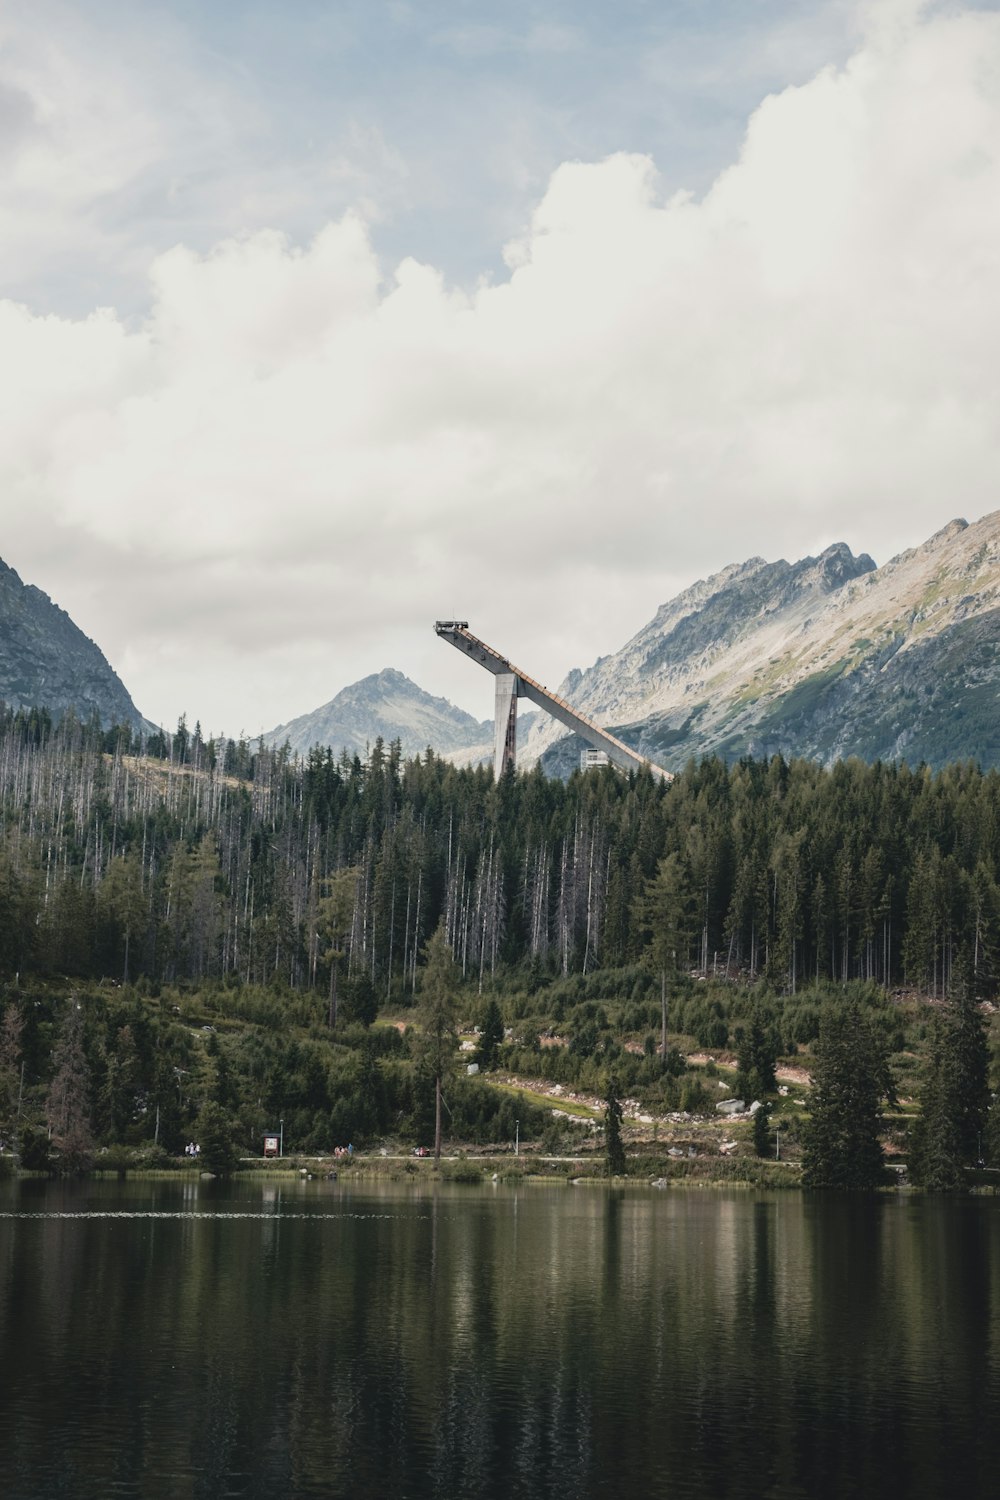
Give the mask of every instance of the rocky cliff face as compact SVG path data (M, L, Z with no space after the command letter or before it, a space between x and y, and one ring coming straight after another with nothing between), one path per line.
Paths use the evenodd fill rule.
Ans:
M16 572L0 560L0 700L13 707L44 707L57 716L72 707L81 718L88 719L96 712L104 725L123 722L141 728L143 721L127 691L96 644L84 635L67 614L37 588L23 583Z
M388 744L399 738L404 756L421 755L430 744L437 753L458 758L461 751L476 759L482 746L492 742L492 724L479 722L444 699L432 697L397 670L386 669L347 687L323 707L277 727L264 736L266 743L280 745L287 740L293 750L304 755L315 745L330 746L338 755L345 747L349 753L363 755L379 736Z
M727 568L673 600L620 651L567 678L561 693L661 764L675 769L693 754L813 756L827 763L847 755L941 763L973 756L985 765L1000 765L1000 512L972 524L955 520L924 544L878 568L866 555L856 557L842 544L792 565L754 560ZM575 747L562 738L558 726L538 722L522 753L556 771L574 764Z

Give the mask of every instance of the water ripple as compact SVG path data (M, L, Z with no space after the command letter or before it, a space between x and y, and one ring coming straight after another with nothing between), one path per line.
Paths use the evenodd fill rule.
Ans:
M382 1213L362 1213L354 1212L332 1213L297 1212L243 1212L182 1210L168 1211L89 1210L85 1211L0 1211L0 1220L105 1219L119 1220L158 1219L258 1220L272 1222L276 1220L403 1220L430 1219L430 1214L404 1215Z

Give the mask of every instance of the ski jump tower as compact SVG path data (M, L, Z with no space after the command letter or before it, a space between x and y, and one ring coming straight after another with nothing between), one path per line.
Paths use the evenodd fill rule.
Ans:
M517 703L519 698L525 698L548 713L599 751L603 752L612 763L625 770L647 769L659 780L672 780L673 776L617 739L511 663L498 652L470 633L467 621L445 620L435 622L435 632L496 677L495 712L494 770L497 781L516 760Z

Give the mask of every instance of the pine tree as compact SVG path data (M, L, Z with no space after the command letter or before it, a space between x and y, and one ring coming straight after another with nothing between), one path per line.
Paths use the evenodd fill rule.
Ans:
M909 1166L913 1181L931 1191L952 1191L968 1186L965 1168L979 1159L989 1103L988 1076L988 1054L982 1015L968 991L959 1000L948 1004L933 1020L919 1116L912 1129Z
M776 1091L777 1084L775 1071L778 1046L773 1028L766 1024L770 1018L755 999L748 1023L744 1028L738 1050L738 1073L736 1083L737 1093L748 1101Z
M373 1039L369 1034L365 1039L361 1050L358 1071L357 1096L359 1133L366 1138L374 1136L382 1127L385 1110L385 1088Z
M58 1043L53 1053L54 1073L47 1095L46 1110L52 1145L59 1154L59 1170L70 1174L82 1172L90 1167L94 1142L91 1125L89 1094L89 1070L84 1048L82 1008L77 1000L71 996L68 1014Z
M228 1177L236 1167L237 1159L233 1138L232 1124L225 1110L217 1103L210 1101L202 1108L197 1121L197 1142L200 1147L199 1159L203 1169L221 1177Z
M103 1119L102 1129L106 1127L115 1141L122 1141L135 1115L139 1090L139 1060L131 1027L127 1024L119 1030L113 1044L106 1052L106 1073L99 1095Z
M339 870L324 883L325 892L319 902L316 918L318 932L326 941L326 955L329 965L328 1024L331 1030L336 1027L338 1011L338 985L341 961L347 950L347 939L355 909L360 873L356 867Z
M685 960L688 937L685 914L686 906L686 893L679 855L672 853L659 860L655 877L646 882L634 913L638 935L645 940L645 956L652 969L659 975L661 999L661 1067L667 1067L667 999L669 986L676 981L679 965Z
M856 1003L829 1009L822 1022L817 1049L803 1159L803 1183L808 1188L872 1190L884 1179L884 1160L879 1135L882 1099L892 1094L884 1040Z
M499 1007L495 999L491 999L487 1004L480 1032L480 1037L476 1053L476 1060L482 1070L487 1071L496 1066L498 1048L503 1041L505 1032L503 1020Z
M110 862L98 891L97 912L102 929L101 958L108 971L120 973L123 983L128 984L131 974L142 967L142 940L148 920L148 902L143 888L141 867L134 856L124 856Z
M763 1102L753 1115L753 1142L756 1155L761 1159L770 1156L771 1133L770 1128L770 1106Z
M445 935L445 926L443 918L425 947L425 961L420 984L422 1007L422 1050L435 1077L435 1162L439 1164L441 1152L441 1102L442 1080L450 1065L458 1044L456 1018L456 994L458 971Z
M608 1175L611 1177L624 1175L626 1168L625 1150L622 1135L622 1110L619 1085L615 1076L611 1075L608 1080L606 1091L605 1126L605 1145Z
M953 1016L953 1042L957 1080L955 1103L959 1141L963 1161L970 1164L976 1162L981 1154L981 1141L990 1101L989 1082L989 1056L984 1018L969 987L963 987L962 994L951 1008Z

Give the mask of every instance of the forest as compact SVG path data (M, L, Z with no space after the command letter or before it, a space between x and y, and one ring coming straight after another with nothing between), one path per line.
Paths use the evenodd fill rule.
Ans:
M756 995L770 994L783 1049L816 1038L824 992L885 997L903 988L938 1001L993 999L1000 979L1000 776L967 763L941 770L848 760L828 770L805 760L690 761L670 784L604 767L552 781L537 770L494 781L490 768L459 769L430 752L409 761L377 740L365 760L315 749L306 759L244 740L213 742L181 720L174 734L148 736L33 710L0 714L0 976L7 999L0 1048L9 1099L19 1058L36 1089L51 1085L74 1027L68 996L86 991L78 1042L95 1134L105 1141L152 1134L172 1150L206 1101L243 1116L248 1138L285 1108L303 1144L318 1149L348 1133L366 1138L400 1120L415 1138L426 1132L429 1091L405 1034L429 939L440 927L452 955L468 1024L499 999L511 1051L534 1050L546 1024L571 1032L566 1051L539 1059L533 1071L593 1082L613 1062L629 1087L656 1080L665 1103L679 1104L684 1072L653 1060L662 1003L669 997L672 1030L719 1048L735 1041ZM507 1138L510 1104L470 1079L454 1095L469 1138ZM259 1028L226 1045L207 1027L196 1070L185 1015L238 1015ZM643 1049L621 1050L625 1031L645 1040ZM320 1050L320 1028L341 1050ZM399 1025L371 1026L390 1013Z

